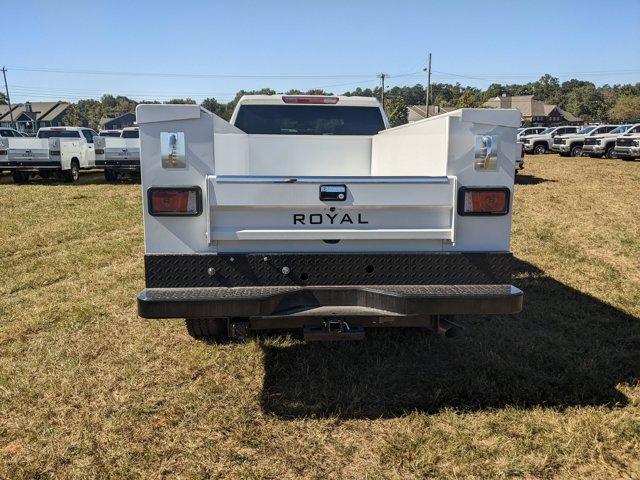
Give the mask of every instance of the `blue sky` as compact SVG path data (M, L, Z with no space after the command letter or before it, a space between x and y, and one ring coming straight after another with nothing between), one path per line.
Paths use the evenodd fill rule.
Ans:
M212 96L227 102L237 90L269 87L282 91L292 88L322 87L337 94L355 87L375 87L377 72L389 73L388 86L423 83L427 52L433 52L433 81L485 87L494 82L506 83L527 82L549 72L563 80L578 78L600 83L640 83L640 0L594 2L582 1L466 1L332 1L315 2L291 1L116 1L100 2L2 0L3 36L14 40L2 50L0 65L6 65L13 101L98 98L104 93L124 94L137 99L151 98L164 99L189 96L197 100Z

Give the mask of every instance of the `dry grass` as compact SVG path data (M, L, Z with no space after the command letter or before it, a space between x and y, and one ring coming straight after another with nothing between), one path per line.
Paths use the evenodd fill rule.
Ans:
M137 318L134 299L143 282L143 253L139 185L104 185L98 175L84 176L78 185L39 184L17 187L3 177L0 187L0 475L4 478L410 478L576 478L640 477L640 199L640 163L545 156L527 158L526 172L516 189L513 249L518 260L517 284L525 291L525 311L516 317L467 318L465 335L450 341L410 330L373 332L363 344L304 344L292 337L256 338L243 345L217 346L192 341L179 321L148 322Z

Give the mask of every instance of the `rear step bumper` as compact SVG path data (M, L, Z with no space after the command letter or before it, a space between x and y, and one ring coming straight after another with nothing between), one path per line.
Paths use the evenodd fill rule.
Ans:
M15 161L4 161L0 162L0 169L30 170L47 169L57 169L61 168L61 162L59 161L29 160L19 161Z
M492 285L379 285L329 286L204 287L194 288L146 288L138 296L138 314L144 318L200 318L223 317L249 317L258 325L260 320L281 320L276 323L286 329L290 324L286 321L307 317L400 317L423 315L477 314L513 314L522 311L523 292L511 284Z

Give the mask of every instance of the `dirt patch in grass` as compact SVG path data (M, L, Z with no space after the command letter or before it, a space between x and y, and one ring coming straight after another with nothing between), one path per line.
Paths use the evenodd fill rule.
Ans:
M305 344L290 335L255 337L243 345L215 346L192 341L179 321L147 322L136 317L135 295L143 286L143 253L139 185L106 185L99 175L84 175L76 186L46 182L16 187L5 177L0 178L0 278L0 478L297 478L499 478L512 477L611 478L640 476L640 244L639 197L640 163L545 155L526 158L526 170L516 183L513 250L517 259L515 283L525 291L525 310L517 316L465 318L462 337L443 339L409 329L372 332L363 344Z

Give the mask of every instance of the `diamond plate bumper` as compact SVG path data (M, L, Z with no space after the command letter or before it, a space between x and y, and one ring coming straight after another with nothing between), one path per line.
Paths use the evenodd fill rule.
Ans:
M459 253L428 253L370 254L363 253L305 254L151 254L145 255L145 279L147 288L237 287L274 286L368 285L467 285L506 284L511 283L512 254L507 252Z
M146 288L138 296L139 316L148 318L260 317L264 318L324 316L332 315L370 317L376 316L399 317L440 314L509 314L522 310L523 293L511 285L511 253L494 253L323 254L149 255L145 257Z

